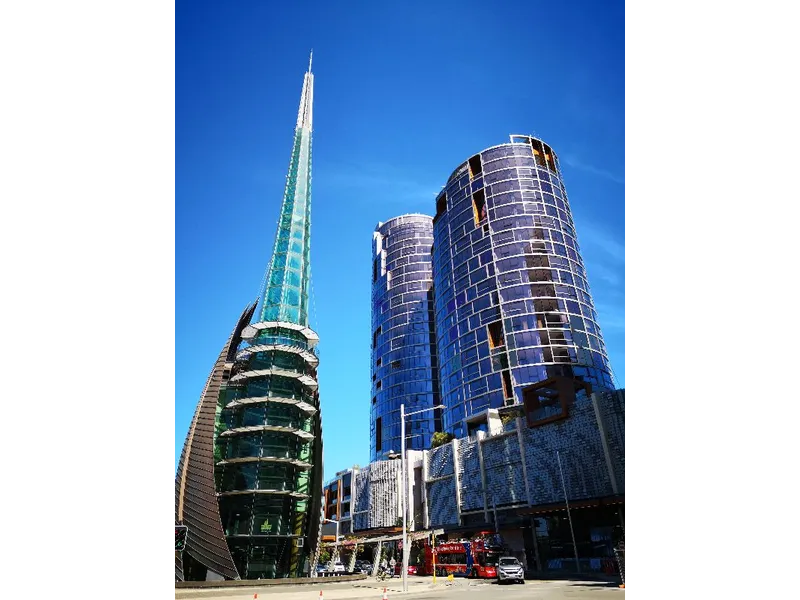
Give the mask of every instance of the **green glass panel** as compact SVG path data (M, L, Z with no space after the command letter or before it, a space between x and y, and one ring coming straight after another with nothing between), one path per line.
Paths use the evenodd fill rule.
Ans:
M279 286L283 283L285 271L281 270L276 270L271 274L270 279L270 284Z
M278 286L270 287L269 290L267 299L268 303L273 304L280 303L282 294L282 287Z

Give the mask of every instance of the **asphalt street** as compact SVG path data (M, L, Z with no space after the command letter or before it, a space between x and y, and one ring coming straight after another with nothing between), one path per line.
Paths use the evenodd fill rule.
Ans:
M603 581L566 581L562 580L542 581L527 581L523 584L508 584L500 585L493 581L457 579L449 582L439 577L434 585L431 577L409 577L409 592L402 592L402 582L398 577L381 583L374 578L356 582L297 586L243 587L224 589L176 589L175 600L252 600L257 593L259 600L320 600L320 591L324 600L382 600L385 586L388 600L399 600L406 597L410 600L457 600L467 595L470 600L551 600L568 598L578 600L611 599L624 599L625 591L616 584Z

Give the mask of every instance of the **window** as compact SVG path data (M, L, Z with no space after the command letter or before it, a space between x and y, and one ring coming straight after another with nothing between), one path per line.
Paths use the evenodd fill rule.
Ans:
M504 371L502 371L502 378L504 397L507 398L513 398L513 388L509 369Z
M555 157L553 153L552 149L545 145L544 148L544 155L547 167L554 171L556 170L555 165Z
M376 390L378 390L382 389L382 381L377 381L376 384Z
M484 190L481 189L472 194L473 208L475 225L478 226L487 217L486 206L486 202Z
M468 431L468 435L471 439L478 431L488 432L488 426L485 418L478 421L472 422L467 424Z
M377 347L377 341L378 337L382 332L382 326L379 326L375 331L373 335L373 348Z
M445 212L447 207L446 198L446 194L442 193L436 200L436 217L440 216L441 214Z
M470 177L473 178L482 173L481 159L480 155L476 155L468 160L470 173Z
M395 370L400 368L402 363L401 362L400 360L395 360L390 363L390 365L391 369Z
M376 429L375 433L376 437L376 445L375 449L376 453L382 451L382 417L378 417L376 420Z
M545 157L544 159L545 150L541 141L535 139L531 139L532 148L535 161L538 166L546 166Z
M496 348L504 345L504 339L502 323L501 320L487 325L488 337L490 348Z
M526 263L527 268L543 267L550 267L550 263L548 255L526 255L525 257Z
M553 281L552 274L550 270L540 269L528 271L528 278L530 282L538 282Z

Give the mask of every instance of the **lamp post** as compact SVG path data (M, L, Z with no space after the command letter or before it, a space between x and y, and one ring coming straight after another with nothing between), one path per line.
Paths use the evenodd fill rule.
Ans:
M408 543L406 532L407 526L406 526L408 510L407 509L407 473L406 450L405 421L405 417L433 410L445 408L442 404L408 413L405 413L405 408L402 402L400 406L401 428L401 462L402 484L402 538L403 548L402 575L403 591L408 592L407 581L409 552Z
M336 528L334 550L334 554L332 555L331 562L338 557L338 548L339 532L340 522L337 520L335 520L324 518L321 520L324 522L335 523Z

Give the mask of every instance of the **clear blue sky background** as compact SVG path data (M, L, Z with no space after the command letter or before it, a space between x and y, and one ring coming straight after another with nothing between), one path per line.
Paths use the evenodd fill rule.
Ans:
M211 367L245 304L256 299L273 244L304 72L313 46L315 79L312 214L312 266L315 303L311 324L321 335L320 393L323 413L325 476L355 463L365 465L369 456L371 235L377 222L408 212L434 213L434 198L454 168L479 150L508 141L508 134L536 133L550 144L559 156L600 322L619 384L624 387L624 2L467 2L288 2L179 0L176 5L176 384L175 455L176 466L192 415Z

